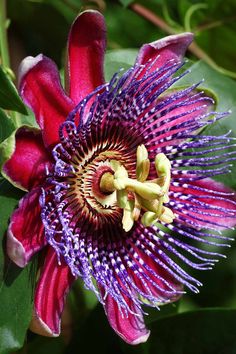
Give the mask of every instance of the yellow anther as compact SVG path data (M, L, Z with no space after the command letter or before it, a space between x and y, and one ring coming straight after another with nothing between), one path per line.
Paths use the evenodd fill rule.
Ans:
M149 174L150 168L150 161L148 158L148 154L147 150L144 145L140 145L137 149L137 155L136 172L136 176L138 181L143 182L146 180Z
M163 189L167 189L169 188L171 173L171 164L168 158L162 153L159 154L158 153L155 159L155 165L157 173L159 177L165 177L165 181L163 187Z
M162 186L162 191L164 192L164 196L159 199L159 204L157 212L158 218L160 218L162 214L163 204L169 202L169 199L168 194L171 178L171 164L169 160L164 153L160 153L156 155L155 160L155 166L157 173L159 177L164 177L164 183Z
M136 168L136 176L138 181L142 182L146 181L147 178L149 174L150 168L150 161L151 160L148 159L144 160L140 163L139 168Z
M138 195L134 194L134 204L133 215L134 221L137 221L139 219L141 211L142 205L140 201L140 197Z
M163 203L169 203L170 200L168 195L166 193L163 197Z
M156 155L155 160L155 165L158 175L161 176L165 175L169 173L171 169L171 164L169 160L164 153L160 153Z
M149 211L148 211L144 213L141 219L142 224L147 227L151 226L152 224L158 220L158 218L156 214L156 213Z
M148 152L145 146L143 144L139 146L138 146L136 155L137 159L137 167L138 167L140 163L144 160L148 159Z
M150 211L145 212L142 217L141 220L142 224L145 226L151 226L151 225L159 220L167 224L172 223L175 217L174 213L170 209L166 207L162 207L162 213L159 217L157 214L157 213Z
M123 228L126 232L130 231L134 223L133 211L134 207L134 202L133 200L129 200L126 205L124 209L123 210L123 215L122 222Z
M164 222L165 223L172 223L175 217L175 216L171 209L167 207L163 207L163 211L160 217L159 216L160 221Z

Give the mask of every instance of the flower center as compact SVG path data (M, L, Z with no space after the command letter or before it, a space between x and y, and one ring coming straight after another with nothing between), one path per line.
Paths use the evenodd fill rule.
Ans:
M126 232L130 231L135 221L139 219L142 209L144 213L141 218L141 221L144 226L149 226L159 220L166 223L172 223L175 216L170 208L164 206L164 203L169 202L168 194L171 177L171 165L169 160L164 153L157 154L155 158L155 167L157 174L157 178L152 180L147 180L150 169L150 161L148 158L148 152L144 145L140 145L137 149L136 176L136 179L129 178L126 168L117 160L111 160L110 163L113 172L105 172L100 179L100 189L103 193L107 194L116 192L116 200L119 207L123 209L123 215L122 222L123 228Z

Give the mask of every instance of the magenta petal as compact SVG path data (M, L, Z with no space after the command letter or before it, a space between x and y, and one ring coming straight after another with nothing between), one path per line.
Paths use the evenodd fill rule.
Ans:
M58 336L60 333L60 327L61 317L67 293L75 278L73 277L69 267L62 261L60 266L58 263L57 255L53 249L49 246L46 254L44 265L42 269L40 278L38 282L35 294L35 300L34 302L35 306L34 313L30 328L34 332L42 335L51 336Z
M104 308L110 324L116 333L126 342L130 344L135 345L146 342L150 334L150 331L146 329L142 313L134 304L131 300L127 300L133 313L123 314L119 308L116 301L109 295L105 298L105 304Z
M103 65L105 48L106 48L106 28L103 15L97 11L89 10L80 14L73 23L69 36L68 43L68 74L67 83L70 97L77 103L90 93L98 86L104 83Z
M74 104L70 98L66 96L61 85L58 71L54 62L41 54L35 57L27 57L22 61L19 72L19 87L20 93L25 103L34 111L37 122L42 130L43 138L46 145L56 144L59 140L58 131L59 125L64 122L69 112L73 109Z
M201 228L213 228L221 230L226 228L230 228L236 226L236 193L219 182L217 182L209 178L208 178L192 183L185 184L181 187L173 187L170 189L174 192L180 192L182 196L187 196L185 203L189 203L188 211L180 210L172 210L178 215L184 217L186 223L191 225L193 222ZM178 202L177 198L173 199Z
M25 190L30 190L35 186L41 183L45 179L46 168L50 169L51 162L50 160L51 158L44 146L42 137L41 133L38 129L32 128L28 128L25 127L18 129L15 138L15 149L12 155L8 161L3 165L3 173L16 185Z
M183 58L187 48L193 40L193 34L188 32L180 34L168 36L161 39L148 44L143 45L140 50L135 64L146 64L150 60L153 62L152 67L152 71L164 65L171 60L175 62L180 62Z
M44 228L42 224L40 215L41 211L39 203L39 197L42 189L38 188L34 188L31 192L27 193L20 201L19 206L14 212L11 217L10 224L8 229L7 240L7 252L10 259L20 267L24 267L28 262L32 256L46 244L46 240L44 234Z

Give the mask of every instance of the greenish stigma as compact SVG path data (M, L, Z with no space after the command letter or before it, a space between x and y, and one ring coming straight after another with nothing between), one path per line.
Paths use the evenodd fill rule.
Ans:
M126 232L130 231L135 221L139 219L142 211L144 212L141 218L141 223L145 226L149 226L157 221L161 221L165 223L172 223L175 216L170 208L163 205L169 201L168 193L171 179L171 163L164 153L157 154L155 158L155 167L157 174L157 178L152 180L147 180L150 169L150 161L148 158L148 152L144 145L140 145L137 149L136 174L136 179L129 178L127 170L125 168L118 160L110 160L111 167L115 174L108 172L104 173L100 181L100 190L104 193L111 193L116 191L116 198L118 206L123 209L123 214L122 223L123 227Z

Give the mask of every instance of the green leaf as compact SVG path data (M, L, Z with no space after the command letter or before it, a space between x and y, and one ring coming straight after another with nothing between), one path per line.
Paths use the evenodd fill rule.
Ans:
M20 118L20 125L25 125L31 127L39 128L39 127L36 121L34 113L28 108L27 109L27 113L28 111L27 115L22 115Z
M5 73L2 67L0 65L0 107L11 110L19 112L23 114L27 114L26 108L25 107L21 99L18 94L17 90L12 82Z
M16 131L13 131L12 134L0 143L0 171L3 173L1 170L4 163L10 158L13 153L15 149L15 137ZM9 177L5 176L3 176L7 179Z
M229 125L234 131L236 136L236 125L231 123L234 121L233 114L236 114L236 82L233 80L219 73L213 69L203 61L199 61L190 67L191 72L184 77L179 81L178 80L178 85L191 85L198 82L204 78L204 82L200 84L200 88L214 92L217 99L217 111L226 111L230 109L232 110L232 115L224 120L226 130Z
M153 307L143 307L144 311L144 312L148 314L147 316L144 316L145 323L146 323L148 328L151 323L152 323L163 318L177 313L178 312L179 302L174 302L176 303L172 303L161 306L159 310Z
M235 334L236 330L236 310L226 309L205 309L196 311L190 312L168 317L155 322L151 326L151 335L148 342L149 349L147 353L152 354L208 354L214 354L221 353L234 354L236 351L236 338Z
M27 112L25 106L20 97L18 94L17 90L12 82L4 71L1 65L0 67L0 107L4 108L5 109L10 109L10 110L19 112L23 114L27 114Z
M134 354L135 353L145 354L149 352L144 351L145 346L138 346L133 347L124 343L110 326L102 305L98 304L90 313L86 320L78 326L73 338L65 353L68 354L76 352L77 348L80 348L81 353L96 353L99 347L99 352L106 354L112 353L117 354L130 353L127 350L131 348L135 348ZM144 307L145 312L150 314L144 317L148 329L157 319L161 319L176 313L178 307L178 303L166 305L161 307L160 312L156 309L148 307ZM94 340L90 340L92 334ZM133 353L132 349L131 349L131 353Z
M95 308L98 303L98 300L96 296L93 291L91 291L85 288L84 284L82 280L83 279L78 279L75 285L76 287L77 285L77 292L81 292L82 295L84 299L85 305L88 310L91 310ZM77 296L78 298L78 293Z
M106 21L108 37L108 44L110 49L131 48L139 48L145 43L149 43L163 37L163 32L148 21L144 18L133 11L130 10L129 7L122 7L118 2L114 1L107 1L106 4L106 10L104 14ZM153 7L155 12L160 14L161 10L161 5L159 5L160 0L152 0ZM145 0L142 1L145 7Z
M22 269L13 264L6 256L6 239L4 235L6 231L10 215L16 206L23 193L16 189L6 181L2 181L0 188L0 216L1 220L0 227L1 242L0 255L0 314L0 354L7 354L22 347L27 329L32 315L32 304L34 280L36 275L34 263L27 266L26 268Z
M79 326L78 326L70 343L64 354L68 354L80 352L81 353L94 353L98 352L104 354L122 354L119 347L119 338L114 332L111 328L105 315L104 310L101 304L98 305L90 314L86 321Z
M134 1L135 0L119 0L121 4L125 7L130 6L128 5Z
M121 69L127 70L128 69L133 65L134 65L138 51L135 49L122 49L118 50L114 50L106 52L105 63L105 76L108 81L112 78L113 75Z
M4 111L0 109L0 143L8 137L10 136L13 131L14 131L15 127L11 119L6 115Z

